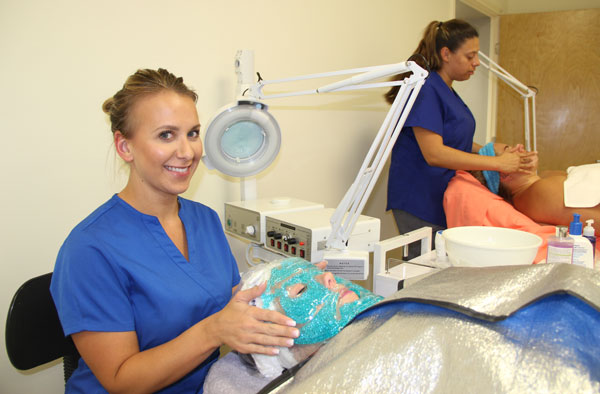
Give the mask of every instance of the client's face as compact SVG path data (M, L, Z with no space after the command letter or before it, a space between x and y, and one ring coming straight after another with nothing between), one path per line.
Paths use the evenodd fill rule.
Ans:
M279 266L272 269L270 278L266 289L261 297L263 302L263 308L278 309L291 318L295 320L300 331L300 336L294 341L298 344L308 344L320 342L330 338L339 332L352 318L365 309L381 300L382 298L351 282L335 276L304 260L296 258L284 259Z
M340 283L338 283L336 278L331 272L324 272L314 276L314 280L333 292L338 293L338 305L340 306L344 304L353 302L359 299L358 294ZM307 290L307 283L296 283L287 289L288 296L291 298L298 298Z

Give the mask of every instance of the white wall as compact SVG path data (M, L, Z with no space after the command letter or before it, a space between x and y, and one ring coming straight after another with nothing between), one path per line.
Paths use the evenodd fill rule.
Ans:
M126 175L112 154L110 128L100 107L104 99L115 93L129 74L142 67L164 67L181 76L199 93L198 109L204 128L217 109L232 100L236 81L232 62L237 48L255 49L256 70L269 79L286 76L403 61L411 54L426 23L433 19L444 20L453 16L453 0L434 0L417 4L408 1L308 0L299 3L273 0L240 1L171 0L81 2L77 0L36 1L32 0L5 0L0 3L0 115L2 130L0 217L0 316L5 316L14 291L28 278L51 271L58 248L73 226L123 186ZM377 90L364 95L342 94L320 101L317 97L270 103L283 131L283 148L274 166L258 180L259 197L286 195L336 206L355 174L387 108ZM10 366L1 340L0 361L0 393L62 393L62 372L59 365L32 373L20 373ZM240 199L237 181L201 168L186 196L207 204L222 214L223 202ZM388 226L387 235L394 230L392 218L384 215L385 185L382 180L366 213L383 217Z
M475 118L476 122L476 129L474 137L474 142L483 145L491 140L491 136L488 124L488 101L485 99L488 95L489 79L489 73L483 66L479 66L472 77L467 81L453 83L454 88L469 107ZM484 53L490 56L490 30L491 18L483 14L459 1L456 1L456 17L465 20L477 29L479 36L480 50Z

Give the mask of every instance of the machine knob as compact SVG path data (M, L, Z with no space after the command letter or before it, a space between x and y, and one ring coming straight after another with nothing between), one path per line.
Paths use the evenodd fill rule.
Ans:
M250 225L246 227L245 232L250 235L255 235L255 227L251 225Z
M265 234L269 237L273 237L276 233L275 231L271 230L269 231Z
M275 239L280 239L282 238L282 234L280 233L276 233L271 236Z
M297 242L296 238L290 238L287 240L288 244L292 245L297 243Z

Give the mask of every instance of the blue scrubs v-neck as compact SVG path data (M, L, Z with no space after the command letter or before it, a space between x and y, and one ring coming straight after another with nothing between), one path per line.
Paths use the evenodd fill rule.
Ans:
M75 227L61 248L57 260L52 281L51 290L66 335L82 331L136 331L141 351L157 346L174 338L196 323L223 308L231 298L231 289L239 283L239 272L216 213L206 206L181 198L179 215L184 225L188 242L189 262L181 253L165 232L157 218L140 212L115 195ZM184 378L160 392L194 392L200 387L211 363L217 358L217 352ZM82 359L80 364L68 383L66 392L103 392L101 387Z

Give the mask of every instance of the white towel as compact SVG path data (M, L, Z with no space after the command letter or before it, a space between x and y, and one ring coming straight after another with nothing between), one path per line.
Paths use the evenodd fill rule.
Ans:
M567 170L567 178L564 183L564 201L565 207L578 208L586 208L593 207L600 204L600 163L595 164L589 164L578 166L569 167Z

